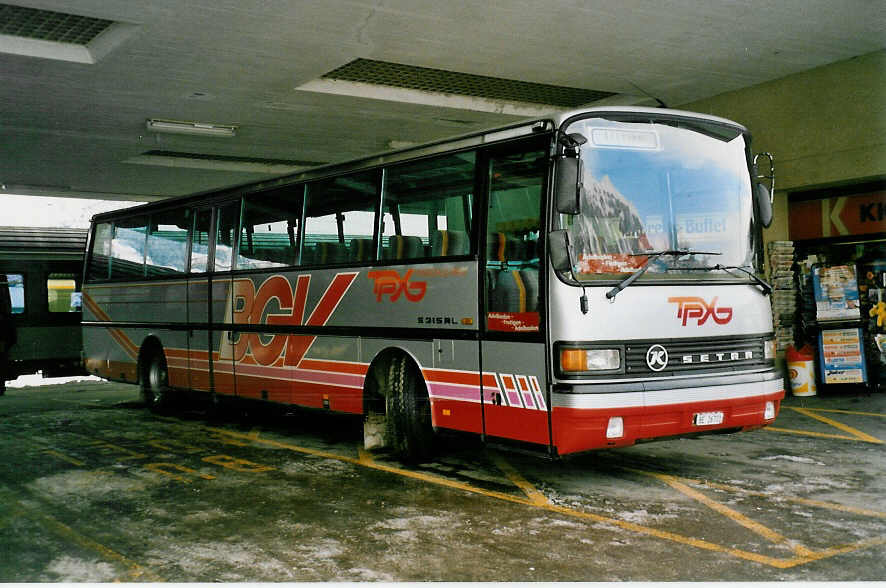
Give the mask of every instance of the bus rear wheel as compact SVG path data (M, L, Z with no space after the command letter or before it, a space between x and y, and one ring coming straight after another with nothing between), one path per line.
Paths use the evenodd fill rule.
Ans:
M148 358L141 380L141 391L144 402L151 411L158 413L166 412L171 407L171 393L168 384L168 374L166 361L162 350L157 350Z
M386 406L386 437L389 445L402 460L409 462L420 462L432 456L434 435L432 426L430 400L420 373L414 363L406 355L392 358L388 370L385 394Z

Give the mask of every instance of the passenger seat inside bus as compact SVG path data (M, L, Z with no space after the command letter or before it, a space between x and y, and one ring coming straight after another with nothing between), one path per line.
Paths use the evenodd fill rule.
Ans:
M374 256L373 245L373 240L370 238L353 238L350 243L349 248L349 260L355 262L363 262L373 260Z
M252 262L259 262L263 261L278 265L291 265L293 262L293 256L291 250L288 248L255 248L252 256L240 256ZM253 267L262 267L260 262Z
M527 258L524 242L503 232L491 233L487 241L487 259L491 261L497 261L503 264L509 261L519 261Z
M538 292L539 284L537 268L526 268L521 270L513 269L500 270L495 277L495 283L492 289L490 301L490 310L502 312L537 312L539 307L538 300Z
M487 271L489 290L489 307L490 311L509 312L537 312L539 308L539 290L538 245L535 240L524 240L501 232L489 234L487 241L487 257L491 266Z
M345 244L337 242L319 242L314 249L312 255L305 250L306 255L303 264L312 264L323 265L328 264L343 263L348 261L348 250Z
M412 259L425 257L425 248L421 238L417 236L399 235L394 235L389 238L389 243L384 252L384 258L392 260Z
M469 254L467 233L463 231L447 230L438 230L433 232L430 239L431 251L431 257L438 257L464 255Z

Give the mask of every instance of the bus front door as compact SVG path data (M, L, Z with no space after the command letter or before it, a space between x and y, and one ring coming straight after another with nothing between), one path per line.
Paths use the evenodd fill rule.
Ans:
M481 366L484 374L483 411L485 435L547 445L550 441L549 426L549 403L546 397L545 354L541 317L543 308L540 279L542 198L547 170L547 149L545 144L532 140L491 154L488 161L488 205L486 222L485 297L484 333L481 344ZM484 385L491 375L495 377L495 388Z

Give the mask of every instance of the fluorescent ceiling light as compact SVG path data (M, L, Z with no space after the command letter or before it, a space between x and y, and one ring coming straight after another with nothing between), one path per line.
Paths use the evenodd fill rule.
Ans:
M147 119L146 124L146 128L150 131L161 133L182 134L223 137L235 137L238 126L230 125L222 125L205 123L177 121L160 119Z

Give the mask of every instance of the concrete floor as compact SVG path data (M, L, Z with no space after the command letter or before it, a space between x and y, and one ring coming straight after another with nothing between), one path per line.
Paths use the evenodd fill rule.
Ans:
M520 581L886 580L886 481L882 440L886 440L886 394L790 398L773 428L744 434L661 442L552 462L485 449L473 442L454 442L438 460L411 468L361 451L359 421L325 416L226 413L212 418L193 408L171 416L156 416L143 409L134 386L86 382L10 390L0 400L0 582L219 581Z

